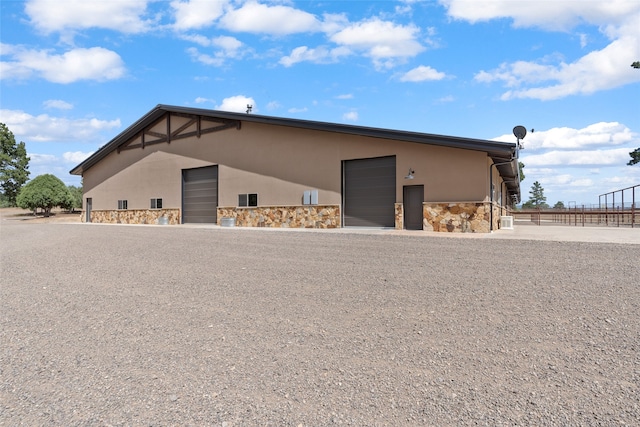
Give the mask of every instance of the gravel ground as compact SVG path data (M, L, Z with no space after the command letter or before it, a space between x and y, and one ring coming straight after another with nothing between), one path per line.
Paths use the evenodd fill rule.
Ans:
M271 232L208 228L29 223L5 220L1 222L0 353L0 425L106 426L111 425L315 426L336 425L369 426L565 425L600 426L640 425L640 245L485 239L451 239L419 235Z

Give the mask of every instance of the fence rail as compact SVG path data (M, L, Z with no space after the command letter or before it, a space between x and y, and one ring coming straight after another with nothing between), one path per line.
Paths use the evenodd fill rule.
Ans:
M573 208L559 209L549 209L545 210L539 209L520 210L511 212L515 220L529 220L537 225L550 224L561 224L579 226L595 225L599 226L634 227L640 226L640 213L638 208L633 204L627 207L620 206L616 207L595 208L582 206Z
M629 226L633 228L639 225L640 215L638 215L640 196L640 185L633 186L600 195L598 205L585 206L587 205L578 206L575 202L568 202L568 207L560 209L535 209L515 210L510 213L517 220L529 219L537 225L557 223L579 226L592 225L625 227Z

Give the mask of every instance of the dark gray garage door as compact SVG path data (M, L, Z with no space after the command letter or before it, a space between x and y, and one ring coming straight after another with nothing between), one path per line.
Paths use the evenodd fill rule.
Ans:
M395 227L395 213L394 204L396 200L396 160L395 156L376 158L343 161L343 192L344 226Z
M218 191L218 166L211 166L206 167L193 169L186 169L182 171L183 187L183 223L217 223Z

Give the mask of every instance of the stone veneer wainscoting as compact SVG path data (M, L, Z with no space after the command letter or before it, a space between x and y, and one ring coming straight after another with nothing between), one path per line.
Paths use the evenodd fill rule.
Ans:
M245 227L264 227L287 228L337 228L341 227L340 211L340 205L306 205L302 206L270 206L248 207L218 207L217 211L218 225L222 218L235 218L236 226Z
M475 202L441 203L427 202L423 204L423 229L428 231L445 232L465 232L486 233L490 233L490 209L491 203L487 202ZM498 221L494 213L494 229L497 229Z
M395 203L395 229L398 230L402 230L404 227L404 214L403 203Z
M130 210L91 210L91 223L98 223L125 224L158 224L161 217L166 217L168 225L176 225L181 223L180 214L180 209L134 209ZM86 211L81 212L81 221L86 223Z

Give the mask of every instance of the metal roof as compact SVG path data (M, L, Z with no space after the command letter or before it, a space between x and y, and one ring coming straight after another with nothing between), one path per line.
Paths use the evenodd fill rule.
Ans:
M463 149L486 152L492 159L494 163L502 163L496 167L505 181L510 194L516 194L519 202L520 196L517 154L517 144L485 140L386 129L295 119L194 108L159 104L69 172L75 175L81 175L119 147L137 135L148 126L152 125L166 113L176 113L281 126L355 135Z

